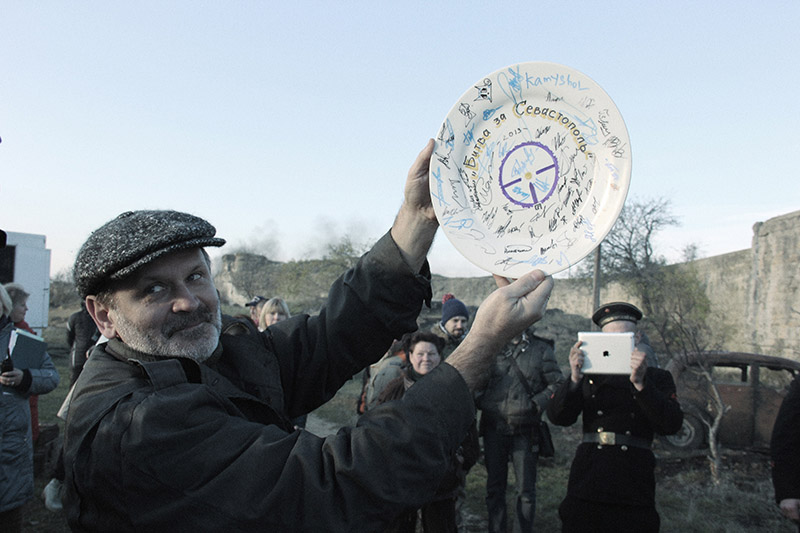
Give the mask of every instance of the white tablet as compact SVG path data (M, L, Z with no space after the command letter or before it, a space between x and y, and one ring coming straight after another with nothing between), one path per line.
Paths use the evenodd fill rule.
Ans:
M631 357L634 347L634 332L618 333L584 332L578 332L578 338L582 343L581 348L584 353L584 364L582 370L584 374L620 374L629 375L631 371Z

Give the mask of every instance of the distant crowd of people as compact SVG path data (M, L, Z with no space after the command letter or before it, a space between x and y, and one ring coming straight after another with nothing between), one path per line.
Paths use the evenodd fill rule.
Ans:
M660 521L655 505L654 457L651 450L654 434L671 435L681 429L682 415L671 374L658 368L652 350L636 327L643 314L633 304L617 301L598 308L591 318L602 332L637 332L629 375L584 375L581 341L571 347L569 379L562 374L556 359L552 341L537 336L530 326L508 341L496 355L486 387L473 396L480 418L480 432L462 442L462 456L453 461L459 490L439 492L448 499L436 499L420 508L424 531L466 531L466 524L458 505L468 469L479 459L478 434L482 437L484 460L487 473L486 500L489 532L507 532L506 492L509 462L514 470L515 490L513 531L530 532L534 530L537 466L541 446L552 447L543 417L546 412L551 422L568 427L582 417L584 437L576 452L567 487L567 495L559 509L563 531L659 531ZM452 350L466 337L469 312L463 303L448 293L443 299L442 316L429 332L408 333L365 373L364 388L358 408L359 413L369 412L387 401L400 399L406 390L446 359L446 344ZM389 531L415 531L417 510L408 510Z

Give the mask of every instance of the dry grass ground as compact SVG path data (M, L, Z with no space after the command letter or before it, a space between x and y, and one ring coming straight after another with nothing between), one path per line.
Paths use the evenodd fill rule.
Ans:
M722 484L718 487L713 487L704 454L677 454L666 449L657 442L653 447L657 457L657 505L661 518L661 531L668 533L757 533L796 532L796 527L783 518L774 502L768 455L763 451L746 451L724 450ZM557 452L554 458L540 460L537 483L537 504L535 531L554 532L561 530L557 507L565 495L570 464L580 437L580 423L569 428L551 427ZM486 471L480 461L470 472L467 479L467 511L469 515L468 527L470 532L484 532L487 528L485 501ZM316 411L315 415L328 421L333 428L355 423L354 404L360 389L360 380L355 379L347 383L332 400ZM513 513L513 469L509 469L509 484L507 493L509 513Z
M675 456L657 445L655 450L659 458L657 504L662 520L662 531L669 533L795 532L797 528L783 519L774 504L767 457L765 453L725 451L722 485L718 487L712 487L704 458L700 456ZM540 461L537 488L536 530L546 532L560 531L557 508L565 493L568 470L579 436L579 427L569 428L552 427L557 451L555 458ZM51 316L51 327L44 333L55 363L63 379L58 389L40 398L40 417L42 423L58 421L55 415L67 391L68 377L63 324L67 316ZM354 379L347 383L332 400L313 413L321 433L328 433L343 425L356 423L355 402L360 389L360 379ZM63 515L47 512L39 496L49 476L36 479L36 497L25 506L25 533L60 533L69 531ZM467 480L467 511L469 515L468 531L475 532L487 530L484 497L486 469L479 463L471 470ZM509 510L513 513L513 477L508 488Z

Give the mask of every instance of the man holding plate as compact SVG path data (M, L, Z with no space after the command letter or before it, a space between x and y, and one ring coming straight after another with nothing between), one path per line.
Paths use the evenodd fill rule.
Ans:
M402 401L386 403L360 417L356 428L346 428L324 439L291 427L289 419L305 414L330 399L351 376L380 357L395 338L414 330L422 302L431 300L430 271L425 258L438 226L428 186L431 140L412 165L405 187L405 199L390 231L331 287L328 302L318 316L297 315L257 333L222 334L219 298L203 247L224 245L211 224L193 215L171 211L136 211L123 213L91 234L76 258L74 277L87 308L107 342L95 348L75 386L65 431L66 492L65 507L71 528L84 531L379 531L406 508L420 507L433 496L475 417L473 394L485 385L494 356L510 339L541 318L554 282L540 271L530 272L512 283L497 277L499 288L484 301L469 334L451 356L406 393Z

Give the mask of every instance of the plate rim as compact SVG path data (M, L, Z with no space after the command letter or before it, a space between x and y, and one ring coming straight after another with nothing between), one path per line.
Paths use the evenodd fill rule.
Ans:
M440 225L451 244L464 257L479 268L490 273L516 277L535 268L539 268L551 275L571 267L583 260L601 243L613 228L623 208L629 191L632 171L632 155L630 151L630 138L627 126L618 107L612 98L593 78L574 68L553 62L541 61L532 61L512 64L501 68L481 77L469 88L461 94L446 114L434 139L435 143L432 161L437 160L437 148L448 145L442 141L442 133L447 131L448 122L452 126L451 119L458 117L457 113L482 82L494 81L503 73L524 70L526 77L532 72L541 75L548 68L556 70L560 74L575 75L574 83L587 83L590 94L603 96L603 104L614 116L614 137L624 142L627 152L624 158L620 158L621 164L614 169L621 175L613 179L618 198L610 207L608 202L602 205L595 216L590 222L598 223L603 214L611 220L604 223L592 244L574 253L578 247L572 245L567 247L566 252L573 250L574 258L561 252L561 256L566 264L553 266L553 258L544 265L533 265L508 268L499 266L496 260L493 265L489 265L490 261L479 261L474 258L475 252L467 253L467 247L460 244L443 222L444 210L440 202L435 201L436 193L440 192L434 188L438 180L434 173L442 168L439 164L431 164L429 169L430 187L435 212ZM605 149L598 143L592 146L595 171L591 177L593 182L601 177L610 178L602 173L611 174L614 170L604 170L599 160L602 155L605 163L620 161L609 160L611 149ZM512 103L516 109L520 101L503 91L501 98L502 105L496 103L490 98L495 111ZM461 128L453 127L453 148L450 153L456 153L456 147L460 145L455 140L458 134L466 131L471 119ZM571 107L575 107L574 102L562 93L556 96L556 102L562 100ZM476 219L480 219L480 214L470 204L465 210L474 215ZM477 120L478 129L490 121L491 115L489 119ZM531 246L536 245L544 235L528 241ZM445 164L451 174L458 174L462 169L451 169ZM613 187L607 187L601 191L604 197L609 195L608 189ZM563 180L564 176L556 175L554 187L558 180ZM530 91L525 103L533 96L539 96ZM506 157L520 146L517 145L506 153ZM466 144L465 150L468 154L470 144ZM593 194L594 186L586 194ZM550 236L556 236L557 232L550 232ZM529 106L540 103L538 99ZM550 257L542 252L542 257ZM506 198L512 201L510 197L506 193ZM524 94L520 89L520 97ZM498 242L502 244L502 238Z

